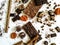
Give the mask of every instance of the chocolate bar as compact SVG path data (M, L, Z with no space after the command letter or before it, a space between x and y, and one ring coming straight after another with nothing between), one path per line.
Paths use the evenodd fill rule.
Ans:
M38 36L38 33L31 23L32 22L29 22L22 27L24 30L28 35L32 40L37 34Z
M40 8L42 6L35 6L34 2L32 0L24 10L23 13L24 13L30 17L31 18L33 18L36 14Z

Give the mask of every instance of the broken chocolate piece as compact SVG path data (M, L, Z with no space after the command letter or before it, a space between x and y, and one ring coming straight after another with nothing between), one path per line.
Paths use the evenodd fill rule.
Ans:
M57 36L56 33L54 33L50 35L52 36L50 37L56 37Z
M31 23L32 22L29 22L22 27L31 39L33 39L37 34L38 36L38 33Z
M19 35L19 38L20 36L22 40L25 36L26 36L24 32L21 32Z
M60 28L58 26L56 27L54 28L59 32L60 32Z
M15 13L11 13L10 15L11 17L15 16Z
M16 10L15 10L17 14L20 14L21 12L21 10L17 8Z
M25 13L27 15L31 18L33 18L36 14L40 8L42 6L35 6L32 0L24 10L23 13Z
M34 0L35 4L35 5L39 6L40 5L44 5L42 4L48 3L47 0Z
M44 45L48 45L48 42L46 41L44 41Z
M16 17L15 15L13 19L12 17L12 21L15 22L15 21L20 19L19 15L16 15Z
M17 26L16 29L17 32L21 31L21 27L19 26Z

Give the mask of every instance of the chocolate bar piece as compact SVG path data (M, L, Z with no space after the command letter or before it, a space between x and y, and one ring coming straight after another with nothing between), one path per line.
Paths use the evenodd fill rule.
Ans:
M43 4L47 3L47 0L34 0L35 4L35 5L40 6L38 5L43 5Z
M33 18L36 14L40 8L42 6L35 6L34 2L32 0L24 10L23 13L24 13L30 17L31 18Z
M31 23L32 22L29 22L22 27L31 39L33 39L37 34L38 36L38 33Z

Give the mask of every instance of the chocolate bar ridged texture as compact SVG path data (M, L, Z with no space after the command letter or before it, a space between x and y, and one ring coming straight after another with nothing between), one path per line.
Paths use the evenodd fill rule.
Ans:
M31 23L32 22L29 22L22 27L31 39L33 39L37 34L38 36L38 33Z
M32 0L24 10L23 13L24 13L30 17L31 18L33 18L36 14L40 8L42 6L35 6L34 2Z

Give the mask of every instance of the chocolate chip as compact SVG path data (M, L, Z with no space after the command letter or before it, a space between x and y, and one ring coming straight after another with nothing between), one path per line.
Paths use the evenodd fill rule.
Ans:
M22 0L23 3L27 3L29 1L27 0Z
M40 27L43 28L45 26L43 25Z
M46 41L44 41L44 45L48 45L48 42Z
M19 35L20 38L22 39L27 35L23 32L21 32Z
M21 12L21 10L17 8L16 10L15 10L17 14L20 14Z
M16 29L17 32L21 31L21 27L19 26L17 26Z
M50 35L52 36L50 37L56 37L57 36L56 33L54 33Z
M60 32L60 28L58 26L54 28L58 31L56 32Z
M50 45L57 45L55 43L51 43Z
M46 8L49 9L49 7Z
M38 33L40 33L40 30L38 30Z
M11 17L15 16L15 13L11 13L10 15Z

